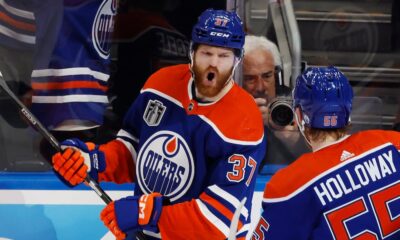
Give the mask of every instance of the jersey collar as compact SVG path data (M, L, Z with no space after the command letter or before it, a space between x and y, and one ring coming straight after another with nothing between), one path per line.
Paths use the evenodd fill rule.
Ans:
M348 138L351 135L346 135L344 136L338 140L333 142L326 143L322 145L318 148L312 151L315 152L316 152L322 149L330 146L341 142Z

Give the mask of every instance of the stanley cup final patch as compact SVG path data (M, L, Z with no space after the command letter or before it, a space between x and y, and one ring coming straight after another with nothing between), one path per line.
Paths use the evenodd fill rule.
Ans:
M143 117L144 121L146 122L148 126L158 126L161 120L166 109L166 107L160 101L156 100L149 100L149 101L146 107Z

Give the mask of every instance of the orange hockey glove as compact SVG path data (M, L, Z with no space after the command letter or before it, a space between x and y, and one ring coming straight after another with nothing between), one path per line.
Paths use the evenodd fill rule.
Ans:
M158 227L157 226L158 220L161 214L162 206L162 197L160 193L152 193L147 195L143 195L139 197L135 196L127 197L108 204L101 213L100 218L104 223L117 238L125 237L124 232L145 230L156 231Z
M86 177L89 171L90 176L97 181L98 177L98 172L104 171L105 167L105 160L104 153L98 149L98 146L92 143L85 143L77 139L69 139L61 142L61 147L66 150L62 153L57 153L52 157L53 165L54 169L67 181L72 185L76 185L82 182Z
M84 160L79 151L75 151L71 148L67 148L63 153L56 153L52 158L53 166L56 171L67 181L73 186L83 182L87 175L87 171L88 167L84 164Z
M115 212L115 202L113 201L106 206L101 213L100 218L103 222L106 227L114 234L117 239L124 239L126 238L126 234L118 227Z

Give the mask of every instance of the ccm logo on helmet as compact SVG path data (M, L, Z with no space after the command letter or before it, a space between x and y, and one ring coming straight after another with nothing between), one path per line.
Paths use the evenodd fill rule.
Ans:
M230 34L217 32L210 32L210 35L213 36L221 37L225 38L229 38Z

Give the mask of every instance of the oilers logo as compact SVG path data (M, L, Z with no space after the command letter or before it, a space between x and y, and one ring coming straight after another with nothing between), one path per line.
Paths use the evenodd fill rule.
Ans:
M114 17L116 13L117 7L117 0L104 0L97 12L95 18L93 25L92 32L92 36L94 47L97 52L103 59L107 59L110 53L111 35L113 31L114 27Z
M139 185L143 192L147 194L154 192L158 192L167 197L172 201L175 201L185 194L191 185L194 177L194 161L192 155L188 146L184 139L177 133L169 131L159 131L152 135L144 144L140 150L138 155L136 172Z

